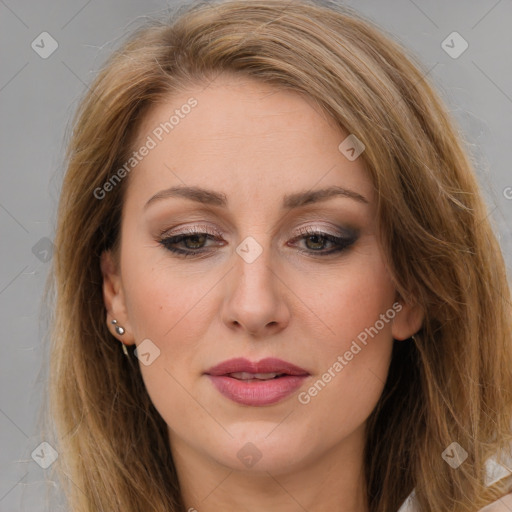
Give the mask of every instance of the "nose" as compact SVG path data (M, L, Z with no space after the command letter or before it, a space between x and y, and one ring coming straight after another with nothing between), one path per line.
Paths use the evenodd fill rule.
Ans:
M272 260L271 250L264 248L262 252L253 262L248 262L237 253L234 254L234 268L227 275L226 296L223 304L222 319L229 329L243 331L257 337L265 337L279 332L287 326L290 320L290 313L288 301L287 287L276 265Z

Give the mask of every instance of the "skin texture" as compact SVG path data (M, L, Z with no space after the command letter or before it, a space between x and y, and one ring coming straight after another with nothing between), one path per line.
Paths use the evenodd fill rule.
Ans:
M199 102L131 172L123 209L119 268L108 251L102 255L103 286L108 324L115 317L127 332L116 338L129 345L149 339L161 353L148 367L139 362L148 394L169 427L169 438L186 506L204 512L223 510L337 511L366 512L362 466L365 423L381 395L389 366L393 339L405 340L421 327L422 313L404 303L400 310L307 405L299 402L297 393L307 391L349 348L356 337L399 301L381 252L375 230L375 193L360 158L350 162L337 147L347 137L309 100L292 91L281 91L249 79L222 75L207 87L193 87L151 110L142 121L134 147L139 148L156 127L192 96ZM277 404L255 407L236 404L219 393L203 373L213 366L236 356L254 361L275 356L305 369L311 374L301 389ZM155 199L145 210L144 205L156 192L176 185L201 186L225 194L229 207L200 204L185 198ZM194 227L219 233L219 240L199 239L188 241L188 247L208 250L201 256L182 258L159 244L160 234L173 235ZM281 208L284 195L337 185L363 196L367 202L339 196L286 211ZM319 257L337 246L327 240L303 237L300 226L325 233L342 236L346 229L358 230L358 239L343 251ZM235 251L246 237L254 237L263 252L250 264ZM249 468L236 455L248 443L253 444L261 458ZM186 241L176 245L186 250Z

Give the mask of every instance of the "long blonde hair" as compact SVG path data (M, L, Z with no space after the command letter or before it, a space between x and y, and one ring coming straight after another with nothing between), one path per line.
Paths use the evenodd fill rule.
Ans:
M185 511L168 441L167 426L150 401L137 364L130 364L107 328L99 256L106 249L118 250L120 215L128 177L100 200L93 194L124 164L138 126L148 108L192 84L213 80L218 73L236 73L311 97L343 130L357 136L367 147L361 156L377 191L380 241L399 294L423 307L426 319L414 342L395 343L386 389L368 421L365 460L368 503L371 512L395 512L414 487L421 511L473 512L501 496L510 488L510 478L488 488L484 481L486 459L508 447L512 440L512 322L510 295L504 262L462 141L419 64L389 36L347 8L306 0L230 0L216 3L205 1L183 9L170 21L155 21L135 32L105 64L78 108L67 157L67 168L61 192L50 288L55 292L51 341L49 430L53 421L59 458L56 466L73 512L110 511L181 512ZM467 460L455 471L440 454L455 441L469 454Z

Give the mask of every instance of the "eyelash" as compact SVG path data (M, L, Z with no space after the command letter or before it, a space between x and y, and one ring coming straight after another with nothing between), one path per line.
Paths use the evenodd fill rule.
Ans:
M165 249L182 257L192 257L202 255L210 251L202 248L195 250L189 249L187 250L179 249L173 246L195 236L202 235L206 235L207 239L214 240L220 237L220 233L211 231L207 226L198 226L187 230L174 236L162 237L165 232L163 232L158 241ZM341 252L347 249L358 239L357 234L345 237L341 236L337 236L319 231L316 231L309 227L299 229L300 235L294 238L293 241L301 239L305 239L312 236L316 236L335 244L338 247L329 251L300 250L303 252L308 252L322 257Z

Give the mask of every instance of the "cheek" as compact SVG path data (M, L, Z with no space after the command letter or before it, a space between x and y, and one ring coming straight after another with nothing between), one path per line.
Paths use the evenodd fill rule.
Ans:
M181 342L184 336L188 341L196 340L202 326L201 321L207 300L207 296L218 278L214 272L205 271L204 267L187 265L188 271L184 269L183 262L170 256L163 248L152 242L150 247L140 243L133 234L131 241L129 232L125 238L126 246L122 263L123 280L127 313L136 342L146 338L151 339L166 351L183 346ZM169 339L179 339L181 343L168 344Z
M141 358L140 367L147 390L154 404L163 416L170 410L183 409L186 405L188 413L194 408L195 402L185 390L191 387L191 383L200 375L202 368L199 362L204 341L212 337L207 335L215 311L210 300L222 275L213 270L205 271L204 265L193 266L189 264L187 272L183 263L170 258L159 246L151 249L125 251L125 257L122 263L126 307L131 329L137 346L145 340L150 340L154 346L151 350L158 354L149 365L144 365Z
M349 348L351 341L372 327L379 321L377 327L381 338L389 338L391 334L391 320L396 315L392 307L396 296L396 291L382 258L375 246L352 255L345 265L341 265L331 272L316 275L315 279L297 280L294 288L298 296L306 298L305 302L310 309L309 317L316 317L322 339L321 347L325 354ZM391 309L383 324L379 320L381 315Z
M316 343L303 348L310 354L311 360L317 361L317 373L298 399L307 411L318 417L325 417L321 429L325 437L333 429L350 429L364 421L374 408L383 390L389 367L393 343L391 330L392 322L400 308L395 302L395 289L380 255L375 252L352 259L350 264L337 272L336 285L326 277L315 282L314 289L320 292L313 294L309 293L308 306L317 314L322 335Z
M197 376L192 374L198 367L197 359L201 343L208 328L205 307L205 297L212 286L208 277L178 277L177 273L162 266L145 272L142 266L131 269L126 265L126 273L131 276L126 285L126 296L127 312L138 349L149 339L155 345L150 345L150 350L157 354L147 366L141 358L139 364L146 389L154 405L168 425L174 425L179 417L178 425L186 417L202 418L204 411L190 393L191 381Z
M152 336L161 343L167 338L173 336L175 332L182 330L185 324L189 327L197 326L197 322L191 322L191 318L201 311L201 301L205 296L208 290L208 280L204 279L191 282L190 280L180 279L169 272L153 272L149 275L132 275L131 283L126 286L126 298L127 310L136 340L145 337Z

